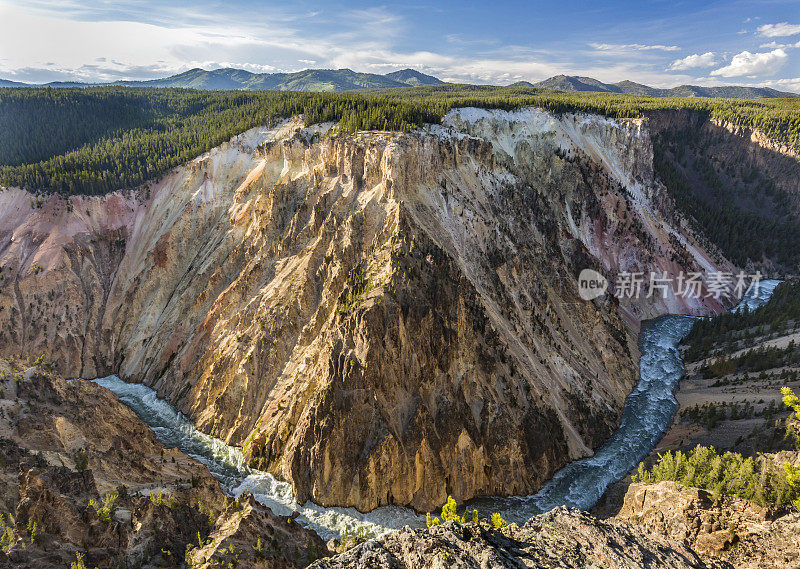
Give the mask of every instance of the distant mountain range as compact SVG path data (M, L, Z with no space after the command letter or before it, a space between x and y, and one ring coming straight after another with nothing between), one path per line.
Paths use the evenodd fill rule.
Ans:
M769 98L800 97L799 94L779 91L770 88L762 87L731 86L711 87L706 87L691 85L683 85L668 89L655 88L642 84L626 80L616 83L604 83L594 78L577 76L558 75L537 83L521 82L513 84L517 86L526 86L564 91L584 91L618 93L636 95L647 95L657 97L699 97L748 99L759 98Z
M320 69L311 69L293 73L253 73L239 69L226 68L209 71L196 68L168 78L149 81L125 82L116 83L121 85L141 87L182 87L200 89L229 90L235 89L256 90L311 91L343 91L376 88L388 88L443 84L438 78L410 69L406 69L384 75L356 72L349 69L328 70Z
M0 88L5 87L30 88L37 87L67 88L70 87L86 87L96 85L94 84L79 82L72 82L56 81L44 84L37 84L25 83L2 79L0 79Z
M405 69L384 75L368 73L361 73L346 69L331 70L321 69L311 69L293 73L253 73L242 69L228 68L209 70L197 68L166 78L141 81L119 81L102 85L116 85L134 87L165 87L188 88L206 90L270 90L293 91L343 91L378 88L389 88L444 84L440 79L412 69ZM56 82L39 85L21 83L0 79L0 87L83 87L99 84Z
M331 70L321 69L310 69L293 73L254 73L240 69L230 68L207 70L197 68L165 78L141 81L121 81L105 84L135 87L171 87L207 90L270 90L293 91L346 91L366 89L440 85L445 84L442 80L412 69L406 69L386 74L361 73L346 69ZM589 91L665 97L671 96L733 98L748 99L759 98L800 97L800 94L778 91L772 88L735 86L707 87L684 85L668 89L655 88L630 81L607 83L589 77L558 75L537 83L523 81L515 83L511 86L550 89L564 91ZM37 87L48 86L56 88L93 86L98 84L74 82L53 82L42 85L22 83L0 79L0 87Z

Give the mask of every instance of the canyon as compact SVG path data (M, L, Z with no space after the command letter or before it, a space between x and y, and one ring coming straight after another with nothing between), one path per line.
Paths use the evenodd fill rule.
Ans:
M460 502L480 495L530 495L566 463L590 455L618 426L624 401L637 381L639 322L665 313L714 314L731 304L713 298L685 299L674 294L581 301L575 277L584 267L600 271L612 284L620 272L734 271L734 266L708 241L695 234L653 172L653 136L670 120L624 120L527 108L514 111L463 109L450 112L441 124L406 133L339 134L332 123L305 127L297 117L252 129L136 191L96 197L37 196L13 187L0 192L0 355L33 354L53 363L63 376L90 379L116 373L124 380L145 383L192 420L199 429L243 449L251 464L291 484L296 500L368 510L391 504L432 511L450 495ZM727 131L733 144L766 152L749 133Z
M161 446L170 427L142 423L128 406L141 413L123 393L118 399L105 388L109 381L66 381L44 363L16 358L0 358L0 408L2 509L9 513L0 517L0 567L61 567L76 561L99 567L161 567L165 566L269 568L404 567L513 567L708 568L792 566L800 557L797 539L800 514L778 512L735 497L716 498L709 492L668 482L630 485L617 514L604 520L574 509L559 507L521 523L496 528L490 522L448 522L425 529L418 522L368 541L346 531L326 545L306 524L302 514L276 515L258 496L239 489L232 498L197 460L208 466L216 478L226 478L192 448L185 452ZM800 462L800 452L769 455L776 461ZM148 397L152 412L165 416L164 403ZM138 384L127 384L123 392L151 391ZM220 447L214 451L238 464L238 459ZM175 423L171 429L191 434ZM332 521L329 512L318 520Z

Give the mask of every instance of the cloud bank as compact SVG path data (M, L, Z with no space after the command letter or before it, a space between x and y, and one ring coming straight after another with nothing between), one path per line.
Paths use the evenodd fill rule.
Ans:
M590 76L609 83L628 79L658 87L670 87L680 84L718 85L730 77L747 78L749 83L767 85L786 80L787 88L795 89L792 59L800 55L794 35L800 33L800 25L787 22L765 24L738 35L744 17L724 24L724 14L714 14L713 20L720 30L711 41L704 32L710 23L678 7L671 11L671 20L627 18L609 8L598 8L597 15L573 14L583 25L550 18L512 35L513 22L497 23L521 10L499 0L489 14L465 18L470 8L442 1L437 13L448 18L431 18L431 11L412 6L371 6L362 0L336 6L327 0L312 11L291 3L266 10L253 3L233 0L223 10L219 4L196 0L191 6L166 0L157 4L152 0L128 0L111 3L101 0L0 0L0 77L37 84L54 80L94 82L165 77L195 67L209 68L234 67L257 72L290 72L308 68L346 68L382 74L409 66L453 82L507 84L522 80L534 82L559 74ZM761 23L781 19L762 12ZM568 7L550 9L567 14Z
M785 22L774 24L770 24L759 26L757 30L760 35L764 37L785 37L800 34L800 24L790 24Z
M739 53L733 57L729 65L720 68L711 72L711 75L725 77L739 77L743 76L752 77L756 77L770 75L775 73L781 68L788 58L787 53L782 49L776 49L772 51L761 53L752 53L748 51L744 51Z
M710 67L717 64L718 62L714 53L712 52L707 52L703 54L696 54L690 55L684 58L673 61L667 68L667 70L672 71L686 70L700 68Z

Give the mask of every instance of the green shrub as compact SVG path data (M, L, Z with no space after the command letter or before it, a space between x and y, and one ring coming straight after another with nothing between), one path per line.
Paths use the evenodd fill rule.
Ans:
M78 551L80 552L76 552L76 560L70 564L70 569L87 569L85 562L85 553Z
M459 516L457 512L457 502L450 496L448 496L447 500L441 511L441 519L437 517L432 518L430 513L426 513L426 523L427 527L435 526L445 521L451 520L461 524L466 523L466 512L463 516ZM478 513L475 510L473 517Z
M465 524L469 521L476 525L480 523L479 515L477 510L473 508L470 519L466 510L463 515L458 515L457 510L457 502L449 495L447 501L442 507L441 518L437 517L432 517L430 513L426 513L426 527L431 527L439 525L443 522L451 520L460 524ZM490 515L489 523L496 529L504 528L508 525L497 512Z
M94 499L90 500L89 505L93 507L102 521L110 523L113 515L116 509L116 505L119 497L119 491L113 491L106 494L102 506Z
M508 525L502 518L499 513L492 513L490 518L490 522L493 528L498 529L504 528Z
M426 515L426 527L430 527L440 525L441 521L438 517L434 517L432 518L430 513L429 511Z
M449 495L446 504L442 507L441 516L442 521L446 521L451 520L461 524L466 523L465 516L459 516L457 513L457 504L455 500Z
M38 525L35 520L29 518L26 528L28 533L29 539L32 544L38 544L42 541L42 536Z
M13 545L17 541L17 537L15 529L15 521L12 515L8 513L8 521L4 518L3 514L0 514L0 548L4 553L8 553Z
M150 493L149 498L152 503L159 506L163 505L173 509L177 507L178 503L176 499L172 494L165 492L160 488L157 493Z
M782 400L784 404L791 408L793 412L794 417L798 420L800 420L800 399L794 393L791 388L785 386L781 388L781 392L783 396Z
M262 537L258 537L256 543L253 547L254 555L258 558L263 558L265 553L261 538Z
M714 448L700 445L687 453L670 451L660 455L657 461L649 468L640 462L637 473L633 476L633 481L649 484L665 480L676 482L684 486L700 488L710 491L717 498L726 495L738 496L764 506L783 508L800 497L800 488L796 488L789 484L785 471L776 467L768 457L743 457L740 453L728 452L719 455Z
M800 493L800 467L794 467L789 463L785 463L784 467L787 483L798 493ZM792 502L796 509L800 511L800 498L795 497Z
M338 551L342 552L350 549L374 537L367 529L368 528L362 526L353 531L346 529L341 533L339 542L340 544Z

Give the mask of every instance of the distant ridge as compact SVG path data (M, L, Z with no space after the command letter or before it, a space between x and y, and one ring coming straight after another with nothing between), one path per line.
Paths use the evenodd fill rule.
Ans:
M8 80L0 79L0 87L27 87L30 85L23 83Z
M566 91L581 91L612 92L617 93L621 92L620 88L614 85L606 84L592 78L587 77L558 75L534 84L535 87Z
M383 75L379 74L356 72L350 69L309 69L292 73L256 73L234 68L225 68L210 70L196 68L165 78L140 81L119 81L111 83L54 82L43 84L32 84L0 79L0 87L51 87L56 88L110 85L137 87L189 88L203 90L266 90L332 92L417 86L433 86L447 84L436 77L408 68ZM660 97L687 97L738 98L743 99L800 97L800 94L778 91L772 88L736 86L708 87L684 85L668 89L656 88L627 80L614 83L605 83L591 77L558 75L537 83L519 81L509 86L525 88L538 88L565 91L581 91L614 93Z
M605 83L589 77L558 75L532 85L534 87L565 91L583 91L617 93L636 95L647 95L657 97L696 97L749 99L760 98L775 98L800 97L800 94L779 91L765 87L728 86L714 87L706 87L690 85L683 85L668 89L660 89L626 80L615 83ZM512 84L517 87L521 83L530 83L524 82Z
M224 68L210 71L194 69L168 78L148 81L132 81L115 83L121 85L143 87L183 87L210 90L233 90L237 89L252 90L324 91L343 91L359 89L405 87L410 84L382 75L356 72L349 69L328 70L324 69L313 69L292 73L253 73L239 69Z
M409 68L386 74L385 77L412 86L435 85L445 84L445 82L433 76L422 73L413 69Z
M187 88L206 90L257 90L312 91L328 92L380 88L391 88L426 85L436 85L445 83L437 78L412 69L404 69L384 75L356 72L349 69L328 70L324 69L310 69L293 73L253 73L242 69L226 68L211 70L196 68L166 78L141 81L119 81L109 84L114 85L134 87L164 87ZM102 84L54 82L42 85L29 84L0 80L0 87L82 87Z

